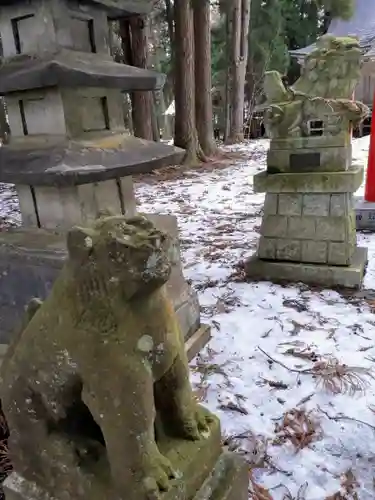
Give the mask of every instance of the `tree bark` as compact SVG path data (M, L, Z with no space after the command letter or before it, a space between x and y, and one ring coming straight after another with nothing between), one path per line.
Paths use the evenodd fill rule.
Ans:
M0 98L0 137L3 144L6 144L8 141L10 133L10 130L9 125L7 120L7 116L5 102L3 98Z
M156 92L152 92L152 99L151 103L152 107L151 120L152 118L152 126L153 140L156 142L160 142L160 132L161 130L159 109L157 95L156 97Z
M233 19L232 41L231 90L231 95L230 132L228 142L233 143L243 141L244 109L244 99L247 61L248 57L248 41L250 13L250 0L234 0L232 13Z
M153 109L152 102L152 93L145 91L134 91L132 94L133 120L134 136L149 140L153 140L152 116ZM131 44L132 64L137 67L147 69L148 49L147 24L146 18L139 16L132 16L129 20L131 31Z
M210 10L210 4L209 0L195 0L194 5L194 34L195 56L195 96L196 124L199 142L205 155L210 156L214 154L217 150L217 146L214 139L213 124L212 92L211 43Z
M175 30L174 11L175 7L171 5L171 0L165 0L166 14L166 18L170 43L170 48L171 52L170 57L170 64L171 68L167 75L166 81L164 87L164 93L165 101L169 107L174 98L173 91L174 87L175 55Z
M226 75L225 86L225 107L224 130L224 143L228 142L230 133L231 115L231 79L232 73L231 69L232 65L231 48L232 39L233 23L233 19L231 9L227 5L226 16L226 58L228 70Z
M175 0L174 4L175 26L175 127L174 142L176 146L185 149L186 153L184 163L195 164L199 162L199 159L205 159L199 146L195 117L195 96L194 73L194 45L193 12L190 0Z
M168 27L168 31L170 40L171 54L171 59L173 63L174 56L173 58L174 52L174 40L175 36L174 17L173 8L171 2L171 0L165 0L166 12L166 18Z

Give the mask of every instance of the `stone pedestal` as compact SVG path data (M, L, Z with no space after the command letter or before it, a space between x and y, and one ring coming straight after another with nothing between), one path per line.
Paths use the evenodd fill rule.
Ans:
M244 459L238 455L223 451L220 444L221 440L219 423L215 421L209 434L204 438L197 442L182 441L174 439L165 439L158 443L160 450L171 462L175 469L180 472L180 478L173 481L171 489L167 492L160 495L160 500L248 500L248 466ZM59 491L59 480L64 483L63 472L56 482L56 496L52 497L33 484L26 481L20 476L13 474L4 482L4 489L7 500L65 500L64 491ZM102 470L98 477L86 482L87 491L81 493L79 497L83 500L107 499L116 500L126 500L126 491L121 498L111 492L107 484L100 481L105 475ZM106 464L102 464L103 469L109 466Z
M0 252L0 343L9 341L26 304L33 296L46 297L65 257L65 231L75 225L87 225L103 211L131 216L136 214L136 204L131 174L147 172L180 162L185 152L178 148L133 137L125 130L122 91L153 91L163 87L165 76L156 72L115 63L110 53L108 18L115 19L137 13L144 14L153 7L149 0L114 2L110 0L81 1L75 0L17 0L0 6L0 29L5 61L0 68L0 93L5 96L11 131L11 142L0 149L0 181L15 184L19 199L22 218L22 229L1 233ZM175 266L168 287L175 306L190 356L194 356L209 338L209 328L200 325L199 305L197 296L184 280L180 260ZM158 217L162 229L171 230L178 242L178 232L175 218Z
M320 136L294 137L279 139L272 139L267 156L267 171L270 173L277 173L288 172L292 173L318 171L345 171L350 167L352 159L352 149L350 133L346 131L336 136ZM329 127L327 120L324 126Z
M356 225L357 230L364 230L374 232L375 230L375 202L367 202L363 199L355 198Z
M274 174L260 173L254 177L254 191L266 193L263 218L257 256L247 263L247 272L250 276L263 279L298 281L329 286L342 286L354 288L361 286L367 258L367 251L356 247L356 233L353 194L361 184L363 175L363 168L354 166L348 170L340 172L327 172Z
M19 326L22 320L25 306L34 296L45 299L51 291L52 286L62 267L67 254L66 247L66 236L64 232L52 231L42 229L20 228L0 233L0 344L8 343ZM178 250L178 259L174 264L171 277L167 285L169 293L174 305L186 343L189 360L193 358L210 339L210 327L200 324L200 307L196 292L189 286L184 278ZM179 247L177 221L174 216L148 215L159 228L172 234L175 238L175 244Z

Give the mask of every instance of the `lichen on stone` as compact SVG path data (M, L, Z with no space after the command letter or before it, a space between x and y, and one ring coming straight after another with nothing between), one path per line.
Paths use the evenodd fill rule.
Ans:
M325 124L324 136L336 136L342 133L349 133L349 127L351 123L356 125L369 115L369 109L364 104L352 100L353 93L361 75L361 60L362 56L358 39L351 37L335 37L331 35L324 35L316 42L316 49L309 54L303 64L300 77L294 85L290 87L284 85L281 75L276 71L270 71L265 73L264 88L267 100L265 107L265 124L269 137L274 139L309 136L309 122L322 120Z
M190 384L187 357L173 306L164 287L171 273L170 255L173 242L168 235L160 231L145 217L102 216L89 227L74 227L67 236L68 259L48 298L33 312L8 352L2 367L2 388L4 411L13 431L10 443L16 471L29 481L60 500L64 492L83 500L121 499L126 494L126 500L146 500L148 494L156 495L168 488L174 475L173 466L159 450L154 432L155 414L159 415L164 435L186 440L198 440L209 431L210 413L202 411L195 401Z

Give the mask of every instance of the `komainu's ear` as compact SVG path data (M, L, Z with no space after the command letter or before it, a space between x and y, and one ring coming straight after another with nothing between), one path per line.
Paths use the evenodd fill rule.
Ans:
M70 260L82 262L90 255L93 245L93 239L95 232L88 229L84 229L79 227L74 227L68 232L67 239L67 247Z

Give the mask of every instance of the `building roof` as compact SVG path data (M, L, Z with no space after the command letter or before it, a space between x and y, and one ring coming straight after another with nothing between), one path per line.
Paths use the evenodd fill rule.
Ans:
M375 0L355 0L356 5L353 17L349 20L334 19L329 26L328 33L337 36L355 36L359 38L360 44L366 57L375 57ZM315 43L306 47L289 52L293 56L300 57L304 57L317 47Z

